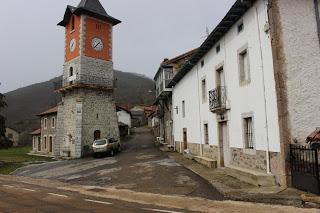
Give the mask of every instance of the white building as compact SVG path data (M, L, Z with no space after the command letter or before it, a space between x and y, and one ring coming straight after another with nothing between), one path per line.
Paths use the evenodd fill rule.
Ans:
M302 142L320 123L319 97L320 87L315 83L320 81L320 73L319 20L318 2L313 0L275 0L271 1L259 0L238 0L193 56L173 79L169 86L173 86L172 105L174 109L173 114L173 123L175 146L178 151L182 152L186 150L194 155L209 158L217 162L218 167L226 166L245 171L261 172L273 177L276 183L282 185L287 185L288 164L286 160L288 152L288 145L295 140ZM304 111L309 114L303 116Z
M118 122L124 124L128 126L128 135L130 134L130 130L132 127L132 116L130 111L125 109L126 108L123 108L119 106L117 106L117 110Z

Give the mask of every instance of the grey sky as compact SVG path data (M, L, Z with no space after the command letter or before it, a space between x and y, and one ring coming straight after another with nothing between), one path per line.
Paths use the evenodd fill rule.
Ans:
M170 58L196 47L200 45L205 38L207 26L211 30L215 27L236 0L100 0L109 14L124 22L114 28L114 63L115 69L143 74L149 77L153 77L161 61L166 57ZM64 28L56 26L63 16L67 4L76 6L81 0L12 0L1 2L0 15L0 92L7 92L17 88L48 80L61 74L64 57Z

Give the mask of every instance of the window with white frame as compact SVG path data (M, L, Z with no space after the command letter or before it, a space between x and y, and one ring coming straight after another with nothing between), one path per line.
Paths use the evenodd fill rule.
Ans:
M52 129L53 128L55 128L56 124L56 122L55 117L52 117L51 122Z
M202 79L201 82L201 86L202 98L202 102L206 102L207 100L207 94L206 89L207 91L206 86L206 79Z
M244 128L243 127L244 133L244 141L245 149L254 149L254 141L253 122L253 118L251 117L246 117L243 122Z
M47 136L44 136L44 148L46 151L47 147Z
M186 113L185 108L185 102L183 99L182 104L182 116L184 119L186 114L184 113Z
M208 123L204 124L204 140L205 144L209 144L209 135L208 128L208 124L206 124Z
M47 118L44 118L43 125L44 123L44 129L47 129Z
M248 51L249 50L245 49L240 52L239 53L239 67L240 81L240 85L242 86L250 83L250 71L249 58Z

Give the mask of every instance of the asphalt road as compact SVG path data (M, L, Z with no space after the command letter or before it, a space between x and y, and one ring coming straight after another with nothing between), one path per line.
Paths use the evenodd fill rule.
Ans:
M154 138L148 129L144 128L138 128L136 134L132 135L130 140L125 143L125 149L114 157L94 158L89 158L76 160L55 162L38 165L32 165L21 169L13 173L16 175L37 178L51 179L74 184L108 187L114 187L118 189L126 189L138 192L154 193L168 195L181 195L205 198L212 200L222 200L223 196L210 184L197 175L177 163L173 160L168 158L166 154L158 150L154 144Z
M173 213L182 212L178 210L162 208L148 205L143 205L116 200L86 196L73 192L47 188L15 181L4 181L0 180L0 212L6 213L23 212L21 213L46 212L81 212L85 213L94 212L126 213L163 212Z

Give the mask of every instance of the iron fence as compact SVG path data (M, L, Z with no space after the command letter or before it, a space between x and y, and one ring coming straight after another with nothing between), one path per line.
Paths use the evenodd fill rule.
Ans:
M293 186L299 189L320 195L320 178L319 151L318 149L314 149L307 145L302 145L290 144L290 162L292 178L292 182Z

